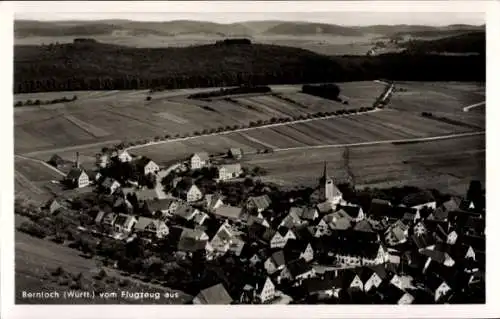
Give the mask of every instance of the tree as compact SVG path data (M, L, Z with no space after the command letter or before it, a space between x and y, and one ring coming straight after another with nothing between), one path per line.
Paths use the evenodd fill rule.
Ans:
M151 96L147 96L146 99L146 101L151 101L152 99L152 97Z

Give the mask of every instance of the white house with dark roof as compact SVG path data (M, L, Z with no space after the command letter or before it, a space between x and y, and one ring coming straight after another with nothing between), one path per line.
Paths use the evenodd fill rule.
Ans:
M269 242L270 248L284 248L288 240L292 239L296 239L296 237L292 230L284 227L280 227L278 230L274 230L269 228L264 235L264 239Z
M116 190L120 188L120 183L114 179L110 177L107 177L102 181L101 186L104 190L110 194L113 194Z
M218 179L221 181L229 180L235 178L239 177L242 173L242 169L240 163L235 163L237 164L226 164L219 166L218 171Z
M118 160L123 163L124 162L131 162L133 159L131 155L129 154L127 150L120 150L122 151L118 151L117 156Z
M264 267L268 274L272 274L278 271L279 271L283 270L286 264L284 252L283 250L279 250L272 253L270 257L266 259L264 263Z
M398 220L387 229L384 235L385 235L385 240L386 244L390 246L394 246L406 242L408 238L408 233L409 227L406 225L400 220Z
M53 199L46 203L46 205L45 208L48 209L49 213L52 214L53 214L63 207L57 200L58 199Z
M89 176L84 169L83 169L79 167L75 167L68 173L65 179L69 183L71 187L78 188L80 188L85 187L90 185L90 180Z
M200 152L193 154L190 158L190 166L191 170L200 169L209 165L210 159L209 154L206 152Z
M127 233L131 232L134 226L137 222L138 221L134 216L130 215L123 214L119 214L116 218L113 226L116 231L119 232L123 232Z
M165 222L160 220L146 217L139 217L139 218L134 228L137 232L140 232L152 235L158 238L163 238L169 234L169 229Z
M145 176L149 174L156 174L160 169L159 165L150 159L146 157L140 157L133 161L134 164L138 171L142 173Z
M207 211L212 211L221 206L224 205L223 199L221 195L217 194L205 194L204 199L204 204Z
M189 202L195 202L201 200L203 197L203 195L200 189L194 184L192 184L189 188L186 193L186 201Z

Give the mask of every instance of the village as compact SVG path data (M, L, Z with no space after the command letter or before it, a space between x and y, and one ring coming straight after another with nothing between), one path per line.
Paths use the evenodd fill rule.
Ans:
M485 194L480 183L472 180L468 193L461 198L409 187L386 190L358 191L331 178L325 161L323 172L319 172L317 188L300 188L285 190L259 180L265 171L258 167L242 167L240 160L245 156L241 149L232 148L225 154L196 153L183 161L164 168L148 158L131 154L125 149L117 150L104 149L97 157L94 169L81 168L77 152L75 163L68 163L55 154L48 163L56 168L62 165L72 165L69 172L61 183L65 188L76 191L73 197L54 197L43 208L29 207L16 203L16 212L32 219L18 227L23 232L81 250L89 258L99 258L106 265L141 280L157 283L193 295L192 304L284 304L319 303L416 304L484 302L485 264Z

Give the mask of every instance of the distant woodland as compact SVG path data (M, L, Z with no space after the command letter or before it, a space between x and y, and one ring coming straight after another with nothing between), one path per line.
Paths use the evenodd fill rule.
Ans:
M176 89L181 88L284 84L359 81L381 79L427 81L485 81L485 55L469 56L454 56L432 55L412 51L374 56L325 56L306 50L291 47L257 44L208 45L179 48L135 48L86 41L67 44L53 44L41 46L14 46L14 93L57 91L141 89Z

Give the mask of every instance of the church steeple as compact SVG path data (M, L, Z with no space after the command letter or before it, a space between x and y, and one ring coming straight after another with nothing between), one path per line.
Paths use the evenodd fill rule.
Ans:
M327 165L325 160L324 165L323 174L320 179L320 185L323 186L326 182L328 178L327 171Z

